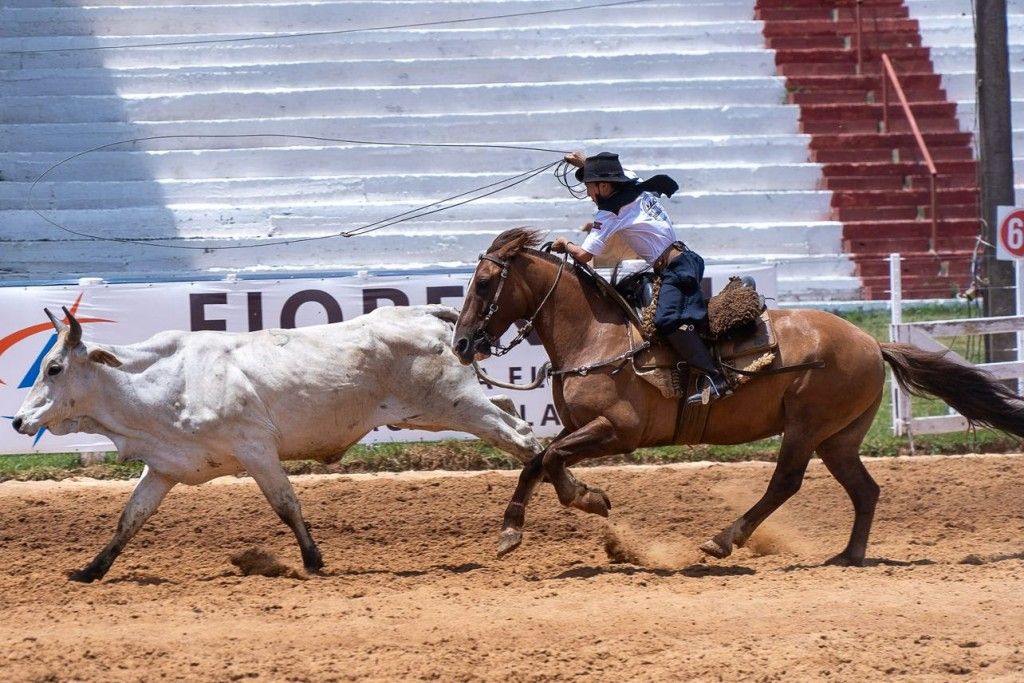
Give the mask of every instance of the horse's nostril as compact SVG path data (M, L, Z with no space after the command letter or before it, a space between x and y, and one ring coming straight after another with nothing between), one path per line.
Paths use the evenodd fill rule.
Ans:
M467 351L469 346L469 342L467 338L464 337L459 339L456 343L455 348L458 354L463 354Z
M12 424L13 427L16 431L20 432L23 422L22 418L18 417L13 419Z

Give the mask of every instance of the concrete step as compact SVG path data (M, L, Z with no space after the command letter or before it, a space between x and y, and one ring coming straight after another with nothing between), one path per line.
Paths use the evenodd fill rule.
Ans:
M453 172L409 175L403 174L317 175L314 171L309 176L232 178L221 176L191 180L73 181L63 179L59 182L0 182L0 210L24 208L31 188L34 206L54 209L111 208L157 205L202 205L208 207L261 206L302 207L336 203L338 197L355 196L370 202L406 197L422 200L490 186L497 186L517 169L506 174ZM634 169L644 177L662 171L674 178L687 193L721 194L731 192L803 190L818 183L821 172L815 163L787 166L731 166L646 169L640 166ZM518 187L514 192L532 198L555 198L565 194L565 190L545 173L541 177Z
M13 125L0 127L0 149L14 151L65 149L72 143L82 150L118 141L151 136L184 135L202 136L279 134L300 131L302 135L381 142L436 143L489 143L495 140L535 139L538 131L553 139L613 139L617 136L664 135L667 130L685 132L687 136L720 136L741 135L756 131L769 135L797 133L796 107L775 105L668 108L657 107L656 103L649 108L587 110L565 107L561 111L541 112L517 111L512 109L486 114L466 114L346 117L329 117L215 120L60 123Z
M86 67L119 69L149 67L241 67L272 63L284 64L321 61L357 60L361 58L394 59L439 58L552 57L570 54L582 56L615 56L662 53L677 50L685 52L755 50L764 45L758 22L725 22L721 27L667 22L652 26L629 26L621 33L609 36L604 25L577 25L541 29L506 27L501 28L417 30L290 38L276 37L265 41L237 42L234 34L211 34L167 36L0 38L0 49L20 68L53 68ZM571 41L574 49L568 52L564 46Z
M147 229L130 237L137 240L154 240L157 244L115 242L72 238L54 228L39 237L59 239L59 244L51 243L52 262L42 263L31 255L39 248L31 241L5 240L4 268L30 275L49 272L70 274L81 273L81 263L97 264L93 273L103 276L123 270L125 263L131 262L132 274L239 271L250 272L318 267L345 268L388 266L392 268L409 269L444 266L455 267L475 264L478 255L493 239L498 230L492 221L503 220L505 229L510 225L508 218L487 217L460 232L444 231L448 225L404 223L358 237L325 237L342 232L347 226L333 224L328 232L321 223L313 230L310 222L281 216L271 237L252 226L226 222L223 216L210 215L211 222L196 226L193 221L180 224L175 232L158 233L152 221L168 219L156 211L121 211L127 222ZM772 254L772 258L799 261L809 256L802 249L809 240L821 250L819 256L834 259L839 252L841 227L838 223L823 223L817 226L766 223L749 225L681 225L678 234L711 262L750 262L752 254ZM524 222L528 225L552 227L551 237L562 235L578 240L580 234L573 228L555 226L549 216L542 222ZM310 242L287 242L288 240L316 238L315 249L309 249ZM231 234L224 234L224 227L231 227ZM107 234L108 239L125 235ZM729 239L722 239L723 230Z
M249 2L245 13L230 5L208 5L87 7L5 8L0 16L0 36L78 35L125 36L136 35L191 34L196 35L218 30L238 34L256 34L337 31L442 22L465 22L477 18L484 27L490 16L491 25L508 23L541 27L571 25L577 21L614 26L633 24L649 25L673 21L708 22L751 19L749 3L730 0L711 2L648 2L626 6L610 6L555 13L547 0L490 0L439 2L380 2L343 0L338 2L262 4Z
M125 145L80 156L68 161L75 151L0 153L0 175L9 182L32 182L53 167L47 182L230 179L253 177L330 177L357 173L361 176L393 173L396 168L407 174L494 172L496 157L509 175L559 159L560 150L579 148L592 152L601 151L607 140L550 140L521 142L522 146L552 150L548 152L513 149L480 149L456 147L413 148L397 146L335 144L328 146L290 137L276 138L261 136L251 138L160 140ZM615 139L614 147L628 167L645 174L664 171L666 165L693 170L726 167L748 175L762 166L807 166L807 137L799 135L658 139ZM819 179L805 176L811 188ZM766 159L767 164L757 164L750 159Z
M46 216L63 227L92 233L99 231L118 237L147 235L163 239L190 230L200 230L192 236L209 234L208 230L218 230L226 236L237 233L239 238L279 233L288 225L304 234L320 234L348 230L401 215L419 215L437 208L441 201L471 188L455 188L446 195L371 202L359 196L346 195L311 205L268 202L212 203L47 211ZM772 226L797 220L802 229L817 229L830 216L829 193L816 191L784 192L678 193L666 203L666 210L691 224L716 225L751 216ZM459 205L470 197L443 202L450 209L436 212L446 223L444 234L472 229L481 221L494 220L518 224L561 225L565 228L585 223L593 212L592 204L565 196L531 196L527 190L505 192L500 198L487 198ZM14 209L4 212L4 240L64 239L68 236L56 228L50 229L38 215L28 209Z
M324 90L342 88L359 97L359 87L402 88L417 86L445 86L474 85L480 88L519 85L613 87L624 80L651 83L668 80L677 88L703 87L712 100L719 93L734 91L737 96L757 97L756 88L771 91L773 97L781 97L783 80L772 75L774 68L764 50L741 51L602 56L423 58L407 61L370 59L305 62L228 67L154 67L123 69L97 68L43 68L0 71L8 97L84 95L130 97L179 94Z
M236 34L207 33L159 36L49 36L0 39L0 67L25 69L48 68L98 68L102 69L248 67L270 64L352 61L374 59L408 60L445 58L458 59L585 57L612 57L704 51L708 52L758 50L764 48L760 21L725 21L715 24L664 21L651 25L623 24L617 32L609 33L606 25L582 22L560 27L481 26L472 28L441 27L291 38L276 37L263 41L234 41ZM157 45L148 47L126 47L140 44Z
M732 105L777 107L783 91L779 82L769 78L756 79L739 79L735 82L677 79L558 83L505 84L492 86L458 85L289 89L261 91L194 92L163 96L88 95L50 95L5 97L0 119L2 124L113 121L161 121L299 117L353 117L374 115L394 117L440 115L455 111L462 115L508 111L512 102L518 111L535 113L563 111L568 105L576 109L596 109L607 102L607 88L611 88L627 102L651 102L659 108L707 107Z

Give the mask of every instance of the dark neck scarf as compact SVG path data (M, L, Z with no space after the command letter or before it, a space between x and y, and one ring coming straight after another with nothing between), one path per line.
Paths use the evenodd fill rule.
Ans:
M625 206L633 202L644 192L651 192L655 194L671 197L673 193L679 189L678 184L668 176L661 174L642 182L634 180L628 183L620 183L620 189L609 197L598 200L596 205L599 210L609 211L616 214Z

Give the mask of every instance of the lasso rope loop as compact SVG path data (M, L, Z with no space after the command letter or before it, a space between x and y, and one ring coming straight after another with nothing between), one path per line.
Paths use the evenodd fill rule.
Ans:
M165 135L142 137L108 143L74 154L49 167L32 182L27 192L26 208L48 223L65 232L85 239L165 248L208 251L280 246L343 237L355 237L411 220L421 218L473 202L498 193L530 180L544 172L562 165L564 161L552 162L468 191L464 192L348 230L325 235L268 241L252 244L213 246L186 245L131 238L107 237L72 229L57 222L32 205L33 193L37 185L49 174L64 164L87 154L123 145L153 140L178 139L198 139L282 138L364 145L418 147L508 149L553 153L563 156L568 152L548 148L499 144L473 143L424 143L362 140L272 133L260 134Z

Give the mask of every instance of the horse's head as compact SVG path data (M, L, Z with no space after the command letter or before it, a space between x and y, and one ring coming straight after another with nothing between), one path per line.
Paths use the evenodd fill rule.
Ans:
M525 310L527 302L523 285L511 276L513 257L524 248L537 246L542 240L539 232L523 228L515 228L499 235L480 259L468 289L453 336L452 349L463 364L469 364L475 359L490 356L492 346L515 320L526 317L530 312Z

